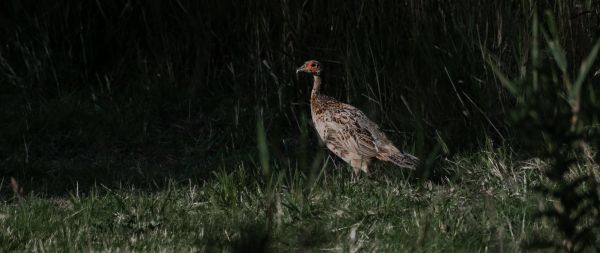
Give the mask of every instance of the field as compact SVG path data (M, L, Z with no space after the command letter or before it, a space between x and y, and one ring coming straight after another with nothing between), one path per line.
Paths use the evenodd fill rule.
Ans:
M588 0L546 2L542 1L286 1L71 1L44 2L11 0L0 3L0 252L318 252L508 252L558 250L595 252L600 246L600 175L597 160L600 138L599 68L600 2ZM297 67L310 58L323 63L324 93L358 107L382 129L398 147L421 158L417 171L403 170L381 161L375 164L370 174L354 178L348 165L328 152L312 127L309 104L311 78L294 73Z
M446 168L456 173L453 178L438 184L410 179L409 175L390 167L379 167L372 177L352 181L346 168L333 169L325 165L312 180L296 169L285 168L266 179L258 172L242 165L230 171L217 170L212 178L202 183L182 182L169 182L162 188L150 191L129 186L114 188L98 185L84 195L75 190L65 197L52 197L26 196L22 202L4 204L0 210L2 226L7 229L2 232L1 243L3 250L52 251L120 250L125 251L171 251L175 252L232 250L246 252L271 250L281 252L330 251L357 252L390 251L414 251L433 252L520 251L520 245L530 239L532 234L546 232L543 226L536 225L531 215L541 199L531 192L531 186L541 179L537 175L542 164L534 161L514 165L509 157L497 156L506 152L489 150L470 158L455 161Z

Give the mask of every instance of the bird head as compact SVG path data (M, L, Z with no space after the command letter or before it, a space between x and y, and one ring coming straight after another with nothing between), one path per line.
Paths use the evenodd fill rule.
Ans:
M314 60L310 60L308 61L307 61L301 66L296 70L296 74L303 72L309 73L316 76L320 75L321 71L321 65L318 61Z

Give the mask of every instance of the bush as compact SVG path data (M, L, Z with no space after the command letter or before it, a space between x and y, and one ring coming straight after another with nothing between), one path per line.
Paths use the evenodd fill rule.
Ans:
M598 156L594 152L600 140L598 114L600 103L596 97L600 89L589 80L590 71L600 48L600 41L596 42L588 56L580 65L575 78L571 78L570 69L563 49L561 45L553 14L547 11L544 22L540 25L535 17L532 26L531 60L525 75L516 81L510 81L492 64L499 78L517 101L512 114L515 125L519 130L522 142L533 152L538 152L551 162L545 172L547 180L537 187L549 199L549 203L543 203L538 216L552 220L558 233L554 235L538 235L538 239L531 242L534 247L551 247L569 252L580 252L590 248L600 251L600 191L598 166L595 160Z

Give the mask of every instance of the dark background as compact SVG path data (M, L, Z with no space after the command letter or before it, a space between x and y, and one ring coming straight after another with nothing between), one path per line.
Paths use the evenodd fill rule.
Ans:
M310 124L308 101L312 81L306 76L296 77L294 70L306 60L317 59L324 65L325 86L323 92L358 107L383 128L394 142L405 150L433 159L476 150L484 145L520 147L508 116L514 102L496 79L485 59L493 56L503 70L515 79L525 72L531 43L530 32L532 15L547 10L554 14L570 68L576 68L600 34L600 6L598 1L320 1L187 1L29 1L8 0L0 2L0 172L3 182L15 176L27 191L59 193L76 186L86 187L96 184L113 185L127 183L151 187L163 185L166 178L202 180L216 169L229 169L241 163L256 164L256 130L258 121L264 121L271 161L275 164L291 166L324 153Z

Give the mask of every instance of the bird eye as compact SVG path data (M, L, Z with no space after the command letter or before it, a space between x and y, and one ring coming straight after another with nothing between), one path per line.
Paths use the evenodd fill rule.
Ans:
M314 62L313 64L312 62L311 67L316 67L317 66Z

